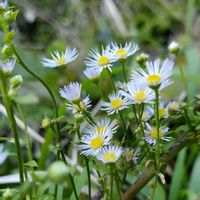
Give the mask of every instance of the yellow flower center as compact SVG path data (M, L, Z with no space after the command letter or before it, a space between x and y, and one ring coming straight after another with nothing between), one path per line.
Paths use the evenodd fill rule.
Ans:
M140 102L144 102L146 98L145 92L143 91L137 91L139 92L135 92L134 96L133 94L134 99Z
M97 149L102 146L103 142L103 141L102 137L97 137L93 139L92 139L90 143L91 148L93 149Z
M164 134L160 131L159 132L159 136L158 138L158 133L156 128L155 128L150 132L150 136L155 139L162 138L163 138Z
M62 65L63 63L64 65L67 59L65 57L61 57L59 58L58 58L56 62L58 63L56 64Z
M111 62L110 61L106 56L101 56L98 61L98 64L103 67L106 65L107 65Z
M111 101L111 105L113 109L117 109L121 107L122 105L122 100L120 99L114 99Z
M164 108L160 108L159 111L159 117L161 118L165 116L166 114L166 110Z
M96 130L97 130L98 134L101 134L106 131L106 130L105 126L98 126Z
M153 74L153 75L148 76L147 80L149 84L149 85L153 85L154 86L159 84L161 79L160 75L156 74Z
M126 49L120 49L116 50L116 53L119 57L124 58L127 54L128 53Z
M115 161L116 157L116 154L113 152L107 152L109 153L104 154L103 159L107 162L111 162Z

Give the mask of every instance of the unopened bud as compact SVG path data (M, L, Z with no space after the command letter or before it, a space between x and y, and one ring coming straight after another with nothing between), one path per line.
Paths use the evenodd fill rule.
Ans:
M76 120L78 123L82 122L84 118L83 114L79 113L76 113L74 116Z
M11 100L15 100L17 98L17 94L15 90L13 89L9 89L8 94L8 95Z
M4 14L4 18L8 24L9 24L15 21L19 11L14 11L14 12L10 10L6 11Z
M3 199L7 200L11 200L13 197L13 191L12 193L11 189L7 188L4 192L2 196L3 198Z
M139 65L143 67L143 65L144 67L146 62L149 58L149 55L145 53L142 53L136 57L136 61Z
M61 161L57 161L53 163L52 163L48 169L48 176L50 179L52 181L56 183L60 183L65 181L70 171L69 170L69 169L65 163Z
M46 118L42 120L41 127L45 129L49 127L50 127L51 123L51 120L47 118Z
M169 52L172 54L178 55L177 54L179 53L180 49L180 44L174 41L173 42L172 41L168 47Z
M136 134L141 132L141 128L139 126L135 131Z
M168 112L170 115L174 115L178 112L179 108L179 104L176 102L175 101L171 102L168 106Z
M12 49L8 46L6 45L5 44L1 50L1 53L7 56L11 56L12 54Z
M6 43L10 43L13 39L15 34L14 31L9 31L11 32L6 33L4 37L4 42Z
M17 75L13 76L10 80L10 82L11 88L15 89L20 87L23 82L23 79L21 75Z

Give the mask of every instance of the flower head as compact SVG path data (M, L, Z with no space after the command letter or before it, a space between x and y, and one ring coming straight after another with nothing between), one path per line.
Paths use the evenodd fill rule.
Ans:
M102 149L97 156L97 158L101 161L106 164L107 163L114 163L119 159L122 154L122 148L114 145L110 145L106 146L103 148Z
M3 63L0 64L1 66L2 71L5 73L6 73L10 74L13 70L15 66L16 60L14 59L10 60L7 61L7 62L3 64Z
M1 3L0 4L0 8L6 8L8 5L8 1L6 0Z
M112 137L112 134L105 132L102 128L100 135L98 131L91 131L89 130L81 139L81 144L78 146L81 151L81 154L83 154L87 156L94 156L98 154L103 147L104 146L109 144Z
M123 155L126 159L127 161L131 161L131 159L134 163L135 165L137 163L139 155L140 155L140 151L137 147L137 149L128 148L124 148Z
M168 137L164 135L168 132L168 128L164 128L160 127L159 132L159 133L158 135L157 128L155 127L151 127L147 122L146 125L147 129L143 131L145 132L145 137L146 138L144 138L147 143L151 144L156 145L158 139L166 141L168 141L172 138L170 137Z
M86 132L95 132L100 133L98 134L104 133L112 135L116 132L117 126L118 128L116 120L111 121L109 118L106 118L100 121L97 121L95 125L93 125L89 126L86 130Z
M111 69L112 63L116 61L115 57L112 54L110 48L110 46L107 46L105 50L102 46L102 51L101 53L96 49L90 51L89 54L89 58L88 56L84 62L86 65L86 66L95 68L99 68L103 69L108 68L111 72Z
M147 72L142 69L141 68L136 71L133 72L131 77L133 81L138 82L143 85L146 85L153 89L158 88L160 90L166 87L172 83L169 79L170 75L171 77L171 73L174 63L170 60L168 59L164 60L164 61L161 67L160 66L160 60L158 59L153 62L146 62Z
M139 50L139 46L138 45L133 43L134 42L126 42L124 46L121 45L123 44L119 44L119 45L115 43L113 43L111 44L112 48L112 52L114 56L115 56L117 60L123 60L132 55L137 51Z
M116 93L111 94L107 97L109 98L109 102L103 102L102 105L102 110L106 110L108 114L111 114L118 113L118 111L122 110L126 108L127 108L128 102L125 98L123 98L121 94L118 92Z
M142 86L138 84L133 81L132 81L128 83L127 86L128 91L127 92L121 91L120 92L122 95L126 97L126 98L129 102L129 104L135 104L148 103L152 103L152 101L155 97L153 90L152 90L149 88Z
M81 91L81 84L80 84L77 82L73 83L68 84L70 85L65 86L62 88L61 88L59 92L61 96L70 102L78 102L80 101Z
M173 54L177 54L180 50L180 44L175 41L173 41L169 44L168 48L169 52Z
M66 48L65 52L58 53L60 52L56 51L55 52L51 54L52 58L53 59L45 58L43 59L42 63L44 67L54 68L54 67L66 65L77 58L78 57L78 53L76 48L72 49L68 48Z
M85 68L87 69L82 72L86 75L87 78L93 81L97 80L100 76L101 73L103 69L101 68Z

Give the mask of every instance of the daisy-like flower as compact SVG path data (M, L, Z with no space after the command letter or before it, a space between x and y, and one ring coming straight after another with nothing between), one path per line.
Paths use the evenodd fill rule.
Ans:
M152 101L155 97L154 91L151 89L147 87L142 86L138 84L133 81L132 81L128 83L127 86L128 91L127 92L121 91L120 92L129 102L129 104L135 104L148 103L152 103Z
M148 121L154 114L153 112L152 114L152 107L150 106L148 106L144 109L141 120L144 122ZM139 116L138 117L139 119Z
M137 149L128 148L124 148L123 155L126 159L127 161L131 161L131 159L134 163L135 165L137 163L139 155L140 155L140 151L137 147Z
M132 55L137 51L139 50L139 46L136 44L132 42L126 42L124 46L122 44L116 45L118 44L114 43L111 44L112 48L112 52L114 56L115 56L117 60L124 60L128 57Z
M112 134L109 133L102 130L100 134L99 133L98 131L88 131L81 139L81 144L77 147L81 150L81 154L85 155L86 156L95 156L102 150L103 146L107 145L109 144L112 137Z
M168 127L164 128L160 127L159 132L159 137L158 135L157 128L155 127L151 127L147 122L146 125L147 129L143 131L145 132L145 137L146 138L144 138L147 143L149 144L156 145L158 139L166 141L168 141L172 138L164 135L168 132L169 128Z
M93 81L98 80L98 78L99 78L101 73L103 69L104 68L85 68L87 69L82 72L86 75L87 78Z
M53 59L45 58L43 59L42 63L44 67L54 68L54 67L66 65L77 58L78 57L78 53L76 48L70 49L71 48L66 48L65 52L58 53L60 52L56 51L55 52L51 54L52 58Z
M168 111L167 107L164 106L164 102L163 101L159 101L159 118L167 118L168 116ZM150 106L148 108L152 115L154 115L154 108Z
M68 84L70 85L64 86L62 89L61 87L59 92L61 96L70 102L74 102L72 103L76 102L75 103L80 101L81 91L81 84L77 83L79 82L76 82L72 83Z
M15 66L16 60L14 59L10 60L7 61L7 62L3 64L3 63L0 64L1 66L2 71L5 73L11 73L13 70Z
M111 72L111 69L112 63L116 61L116 59L111 52L110 47L111 46L107 46L105 50L102 46L102 51L101 53L96 49L90 51L89 54L89 58L88 56L84 62L86 65L86 66L95 68L99 68L103 69L108 68Z
M83 110L86 111L91 107L91 101L88 95L86 98L80 101L78 105L71 102L67 103L66 104L67 110L72 111L73 114L78 113L82 113Z
M116 83L116 87L121 90L126 91L127 91L127 83L122 83L124 82L117 81Z
M0 4L0 8L6 8L8 5L8 1L6 0L1 3Z
M117 121L115 120L112 121L108 118L106 118L100 121L97 121L95 125L89 126L86 130L86 132L94 132L92 131L99 133L99 134L104 133L112 135L115 133L117 128L118 128Z
M99 160L106 164L109 163L114 163L119 159L122 154L123 150L122 152L122 148L114 145L107 145L109 146L105 146L100 152L97 156L98 160Z
M174 63L170 60L169 59L165 59L160 68L160 60L158 59L153 62L146 62L147 72L142 69L141 68L133 72L131 77L133 81L138 82L141 84L149 86L149 87L154 89L157 88L160 90L166 87L172 83L173 82L169 80L170 75L171 77L171 72L173 68Z
M111 94L107 97L109 98L109 102L102 102L102 110L106 110L108 114L108 115L116 113L118 113L118 111L122 110L126 108L127 108L128 102L129 101L122 97L122 96L119 92Z

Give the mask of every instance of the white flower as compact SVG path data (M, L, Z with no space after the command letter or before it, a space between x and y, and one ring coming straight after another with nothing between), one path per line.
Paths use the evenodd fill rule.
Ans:
M97 121L96 124L91 126L91 124L86 130L86 132L96 132L100 134L103 132L104 133L113 135L115 133L118 126L117 125L117 121L115 120L112 121L108 118L106 118L100 121Z
M6 8L8 5L8 1L6 0L1 3L0 4L0 8Z
M131 77L133 81L138 83L138 82L143 85L146 85L152 88L159 88L159 90L160 90L166 87L172 83L169 79L169 78L171 75L174 63L170 60L169 59L165 59L161 67L160 66L160 60L158 59L153 62L146 62L147 72L142 69L141 68L133 72Z
M105 146L100 152L97 156L97 158L101 161L106 164L107 163L113 163L115 162L119 159L122 154L122 148L114 145L108 145L110 146Z
M144 122L148 121L154 114L153 112L152 114L152 106L148 106L144 109L141 120ZM138 117L139 119L139 114Z
M147 129L143 131L145 132L145 137L146 138L144 138L147 143L150 144L156 145L158 138L161 140L168 141L172 138L164 135L167 133L169 129L167 126L166 128L160 127L159 132L159 138L158 135L157 128L155 127L151 127L147 122L146 125Z
M167 118L168 116L168 111L167 107L164 106L164 102L163 101L159 101L159 118ZM154 112L154 108L151 106L148 107L148 108L152 115L156 114Z
M130 105L131 104L135 104L148 103L152 103L152 101L155 97L154 91L151 89L147 87L144 87L138 84L133 81L132 81L127 84L127 92L121 91L119 92L128 99Z
M112 63L116 61L116 60L110 51L110 46L107 46L105 50L102 46L102 51L101 53L96 49L90 51L89 54L89 58L88 56L84 62L86 65L87 66L95 68L101 68L103 69L108 68L111 72L111 69Z
M13 70L15 66L16 60L14 59L10 60L7 61L7 62L3 64L3 63L0 64L1 66L2 71L6 73L9 72L7 73L11 73Z
M102 110L106 110L108 114L108 115L116 113L118 113L118 111L122 110L126 108L127 108L128 102L127 100L123 98L121 94L118 92L116 93L111 94L107 97L109 98L109 102L102 102Z
M86 98L80 101L78 105L76 104L71 103L73 102L66 103L67 110L72 111L73 114L78 113L82 113L83 110L86 111L91 107L91 101L88 95Z
M180 44L175 41L172 41L168 47L169 52L173 54L177 54L180 50Z
M80 84L77 82L73 83L68 84L70 85L64 86L62 89L61 87L59 92L61 96L71 102L76 102L80 101L81 91L81 84Z
M81 144L77 147L81 150L81 154L83 154L87 156L94 156L98 154L103 147L104 145L108 145L109 144L112 137L112 134L109 133L102 130L100 134L99 133L98 131L88 131L81 139Z
M43 59L42 63L44 67L48 67L53 68L59 66L66 65L77 58L78 57L78 53L76 48L72 49L68 48L66 48L65 52L58 53L60 52L56 51L55 52L51 54L52 58L53 59L45 58Z
M101 73L103 69L101 68L85 68L87 69L82 72L87 76L85 77L89 78L87 79L94 80L99 78Z
M127 91L127 83L122 83L124 82L117 81L116 83L116 87L121 90L126 91Z
M126 42L124 46L122 44L116 45L118 44L114 43L111 44L112 48L112 52L114 56L115 56L117 60L125 59L130 56L134 54L135 52L139 50L139 46L138 45L133 43L134 42Z

